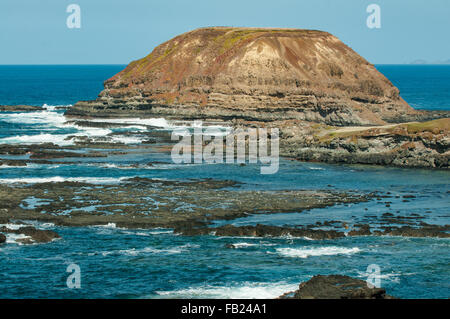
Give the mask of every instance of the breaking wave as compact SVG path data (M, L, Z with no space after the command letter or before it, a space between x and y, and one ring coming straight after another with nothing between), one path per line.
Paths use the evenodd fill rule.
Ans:
M311 256L321 256L342 255L348 255L357 253L361 251L358 247L349 248L333 246L325 246L327 247L307 248L277 248L276 251L280 256L288 257L307 258Z
M229 286L216 286L208 285L170 291L158 291L155 293L163 298L204 298L227 299L272 299L278 297L287 292L295 290L298 288L298 284L290 284L285 282L271 283L255 283L246 282Z
M86 183L93 184L112 184L119 183L128 177L113 178L107 177L65 177L55 176L53 177L41 177L19 178L4 178L0 179L0 184L5 184L24 183L28 184L49 183L74 182Z

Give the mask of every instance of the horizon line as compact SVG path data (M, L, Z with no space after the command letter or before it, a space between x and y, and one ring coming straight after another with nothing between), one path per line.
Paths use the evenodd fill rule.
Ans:
M72 64L68 63L42 64L34 64L30 63L22 64L1 64L0 62L0 66L118 66L129 65L131 62L127 63L74 63ZM369 64L378 65L402 65L421 66L425 66L430 65L439 66L450 65L450 63L396 63L371 63Z

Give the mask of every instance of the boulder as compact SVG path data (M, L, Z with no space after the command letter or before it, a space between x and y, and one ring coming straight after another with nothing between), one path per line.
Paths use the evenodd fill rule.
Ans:
M292 293L288 293L280 297L284 299L393 299L394 297L387 295L385 289L373 287L371 289L366 281L342 275L316 275L309 280L300 284L299 289Z
M28 244L36 242L37 243L45 243L50 242L60 237L56 232L49 230L41 230L34 227L30 226L21 227L17 229L11 229L7 227L3 226L4 227L0 227L0 232L7 233L21 234L30 237L21 242Z

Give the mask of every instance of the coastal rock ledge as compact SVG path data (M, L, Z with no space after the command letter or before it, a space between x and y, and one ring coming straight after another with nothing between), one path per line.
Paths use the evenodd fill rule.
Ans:
M143 118L160 117L176 120L199 120L224 122L234 127L257 127L278 128L280 132L280 155L299 160L352 164L356 163L408 167L416 167L448 169L450 157L450 111L422 111L413 109L400 97L399 90L371 64L334 36L326 32L311 30L215 27L197 29L180 35L158 46L148 56L130 63L125 69L104 82L104 89L96 100L79 102L67 110L66 115L74 117L139 117Z
M284 120L304 120L336 125L373 125L408 119L418 115L399 95L399 90L371 64L334 36L326 32L312 30L212 27L197 29L180 35L158 46L148 56L130 63L124 70L104 82L104 89L95 101L80 101L66 113L70 115L124 116L135 115L155 115L187 119L238 119L263 121Z
M396 298L386 294L385 289L373 287L369 288L366 281L342 275L316 275L309 280L300 284L299 289L293 292L287 293L279 297L281 299L393 299Z

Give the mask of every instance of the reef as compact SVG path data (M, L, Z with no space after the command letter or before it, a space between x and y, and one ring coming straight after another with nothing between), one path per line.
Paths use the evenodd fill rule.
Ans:
M279 297L281 299L398 299L386 294L386 290L384 288L370 287L366 281L342 275L316 275L309 280L300 284L298 290L287 293Z

